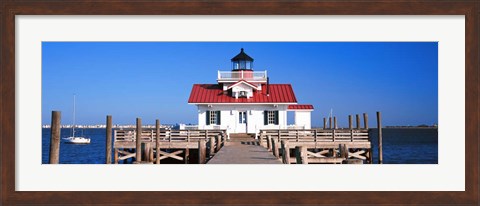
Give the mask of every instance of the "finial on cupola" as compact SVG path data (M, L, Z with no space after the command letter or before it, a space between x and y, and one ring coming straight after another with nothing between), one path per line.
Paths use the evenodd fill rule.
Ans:
M232 71L247 70L253 70L253 63L254 59L249 56L244 52L244 48L241 48L241 52L231 59L232 65Z

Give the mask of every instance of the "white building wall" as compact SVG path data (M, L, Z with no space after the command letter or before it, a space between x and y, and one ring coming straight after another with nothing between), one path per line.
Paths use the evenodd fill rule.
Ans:
M306 129L311 129L311 111L295 111L294 113L295 125L298 126L302 126Z
M198 105L198 125L199 129L226 129L228 133L235 133L239 132L236 130L239 125L239 111L246 111L247 117L246 133L258 133L260 129L287 129L287 105L279 105L276 107L273 105L212 105L209 107L206 105ZM264 114L263 114L265 110L279 110L279 125L264 125ZM206 125L206 110L215 111L221 111L221 126L210 125Z

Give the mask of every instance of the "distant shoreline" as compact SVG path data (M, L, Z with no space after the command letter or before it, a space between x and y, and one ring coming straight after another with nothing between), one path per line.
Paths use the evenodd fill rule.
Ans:
M382 128L385 129L438 129L438 127L436 126L386 126ZM104 125L80 125L75 127L75 128L80 129L104 129L107 127ZM116 129L127 129L136 128L136 125L115 125L111 128ZM155 125L142 125L142 128L155 128ZM159 127L164 128L171 128L175 126L173 125L162 125ZM61 128L64 128L69 129L73 127L70 125L62 125ZM42 125L42 128L50 128L50 125ZM312 127L312 129L321 129L324 127ZM376 127L372 127L369 129L377 129ZM349 129L347 128L337 128L340 129Z

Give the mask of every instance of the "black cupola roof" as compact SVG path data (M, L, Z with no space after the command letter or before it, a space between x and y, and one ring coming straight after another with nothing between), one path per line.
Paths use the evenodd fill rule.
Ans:
M240 53L236 55L236 56L231 59L232 62L247 61L253 62L255 60L249 56L245 53L243 48L242 47Z

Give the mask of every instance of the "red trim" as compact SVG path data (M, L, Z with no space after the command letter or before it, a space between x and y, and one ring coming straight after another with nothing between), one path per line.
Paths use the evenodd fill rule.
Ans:
M192 88L188 103L248 103L246 104L253 103L290 103L295 104L297 101L291 85L289 84L270 84L270 93L268 97L266 93L266 89L261 90L261 92L253 92L253 96L250 98L237 98L231 97L228 93L224 93L223 89L220 85L216 84L195 84Z
M288 108L290 110L312 110L314 109L313 105L307 104L299 104L295 105L289 105Z

